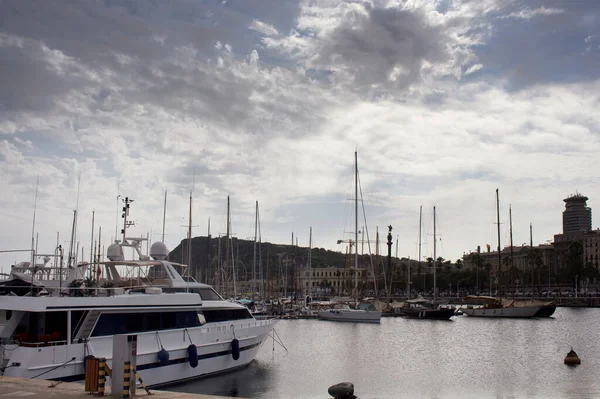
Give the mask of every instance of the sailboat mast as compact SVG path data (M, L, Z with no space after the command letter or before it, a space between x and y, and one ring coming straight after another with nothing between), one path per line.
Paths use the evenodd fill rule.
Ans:
M163 209L163 220L162 231L162 235L161 242L165 243L164 242L165 230L166 210L167 195L167 191L165 190L164 202Z
M252 284L253 288L253 292L257 292L256 285L256 258L257 252L256 254L257 240L258 218L258 201L256 201L255 222L254 236L253 255L252 277L253 282Z
M497 209L497 229L498 251L498 284L497 289L498 287L498 293L499 297L502 297L501 286L502 288L501 269L501 254L500 231L500 221L499 198L499 189L496 189Z
M188 237L188 255L187 259L188 267L188 284L191 271L192 265L191 259L192 253L191 245L192 235L192 191L190 191L189 204L190 204L189 211L189 216ZM189 288L189 283L188 286Z
M94 251L95 247L94 242L94 229L95 215L95 211L93 211L92 214L91 234L90 251L90 263L89 263L91 279L95 279L96 277L93 272L94 266L93 268L94 258Z
M355 230L355 256L354 260L355 276L355 302L358 303L358 269L357 271L358 263L358 244L357 246L358 240L358 174L357 155L357 151L355 151Z
M421 273L421 259L422 255L421 251L422 245L421 246L422 232L422 205L420 206L419 217L419 227L418 248L418 265L419 273Z
M437 269L436 265L437 259L436 246L437 242L436 235L436 208L434 205L433 210L433 226L434 224L433 231L433 259L434 257L433 265L434 289L434 295L433 302L435 305L436 297L437 286L436 283L436 269Z
M39 180L39 176L38 174L36 181L36 188L34 200L33 220L32 223L32 236L31 257L31 264L35 266L35 242L34 235L35 237L35 226L36 216L37 200L38 194Z
M533 252L532 233L532 224L530 221L530 248L529 252L530 258L530 262L531 282L531 292L535 292L534 289L534 277L533 260L533 256L532 258Z
M511 278L512 296L514 300L515 298L515 285L514 264L513 239L512 228L512 211L511 204L509 204L509 213L510 235L510 246L511 274Z
M309 271L309 295L313 296L312 295L312 258L311 260L312 253L311 255L312 247L312 226L310 226L309 241L308 259Z
M230 206L230 198L228 194L227 201L227 218L226 225L227 223L226 230L227 230L226 235L226 246L225 253L226 251L225 268L225 294L228 298L229 295L228 290L229 286L228 285L229 271L228 267L229 263L229 246L230 224L229 218Z

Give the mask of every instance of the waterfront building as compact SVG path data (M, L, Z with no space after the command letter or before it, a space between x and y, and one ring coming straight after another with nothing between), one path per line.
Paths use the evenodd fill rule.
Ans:
M510 260L512 259L515 267L518 271L516 285L529 284L533 281L536 285L539 280L543 280L546 284L548 280L548 276L540 277L538 267L542 266L549 267L552 280L555 278L557 271L553 245L549 244L544 244L532 247L528 245L513 246L512 255L510 246L504 247L501 252L502 270L503 276L510 276ZM487 244L487 251L481 252L478 247L477 252L480 259L479 262L480 272L491 273L495 285L498 274L498 251L491 251L490 246ZM466 269L476 270L477 267L473 253L463 255L463 263ZM538 254L541 265L536 265L532 254L534 251ZM484 284L488 284L487 280Z
M593 265L597 270L600 265L600 229L596 229L588 232L584 234L583 241L583 245L584 263Z
M553 244L555 249L555 265L558 270L562 270L567 267L567 263L569 250L573 243L580 243L584 249L584 264L587 260L587 258L592 256L591 246L586 255L584 239L592 229L591 208L587 207L587 203L588 197L578 193L564 199L565 205L565 209L563 212L563 233L555 235ZM590 237L590 245L594 237ZM597 262L597 257L594 252L595 259Z
M580 231L588 231L592 230L592 223L591 208L587 207L587 203L588 197L587 197L578 193L568 197L563 200L565 203L565 209L563 212L563 234L573 233Z
M312 294L350 295L354 286L354 278L355 268L327 266L329 267L304 268L299 274L298 278L300 287L305 294ZM359 289L362 287L373 287L374 281L372 271L364 267L357 268Z

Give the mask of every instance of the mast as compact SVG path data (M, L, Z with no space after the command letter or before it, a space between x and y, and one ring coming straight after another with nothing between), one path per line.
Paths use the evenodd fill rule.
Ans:
M162 236L161 240L164 244L165 229L166 213L167 192L165 189L165 191L164 201L163 210L163 221L162 232Z
M76 220L77 210L73 210L74 214L72 227L72 231L69 248L68 261L67 265L70 270L72 264L72 260L74 259L73 251L74 243L74 239L76 224ZM62 274L61 277L62 279Z
M308 257L309 273L309 294L312 298L312 260L311 256L312 246L312 226L310 226L309 241Z
M499 198L499 191L500 190L496 189L497 209L497 222L498 256L498 295L501 299L502 295L501 288L502 287L501 270L501 254L500 231L500 221Z
M211 264L210 259L211 253L210 255L211 245L210 222L210 218L208 219L207 240L207 250L206 269L205 278L208 285L209 281L209 276L211 276ZM214 282L213 280L213 284L214 286Z
M253 283L253 293L257 291L256 288L256 261L257 251L256 253L257 245L257 241L258 219L258 201L256 201L255 222L254 236L253 255L252 277Z
M512 293L513 301L515 298L515 285L514 264L513 239L512 230L512 211L511 204L509 204L509 213L510 235L510 243L511 275L511 281Z
M225 253L226 251L225 262L225 294L228 298L229 294L228 292L229 284L228 286L229 271L228 267L229 263L229 246L230 224L230 219L229 221L230 213L229 215L230 209L230 198L228 194L227 199L227 219L226 224L227 222L226 231L227 231L226 236L226 246Z
M434 227L433 230L433 254L434 260L433 264L434 284L434 294L433 303L435 306L436 296L436 292L437 288L436 281L436 269L437 269L436 265L437 259L436 246L437 242L436 235L436 208L434 205L433 210Z
M354 276L355 274L355 305L359 304L358 303L358 269L357 271L358 263L358 244L357 246L358 240L358 174L357 155L357 151L355 151L355 230L355 248L354 267L355 271Z
M192 233L192 192L190 189L189 205L190 203L189 210L189 214L188 237L188 253L187 260L188 266L187 270L188 280L188 284L186 287L186 293L189 286L189 279L191 271L192 265L191 259L192 253L191 247Z
M532 255L533 253L532 234L532 223L530 222L530 262L531 282L531 292L535 292L534 289L534 278L533 259Z
M422 205L420 206L419 215L419 228L418 247L418 262L419 274L421 271L421 256L422 256L421 252L421 248L422 228Z
M36 181L36 187L34 201L33 221L32 222L32 239L31 254L32 252L31 258L31 262L32 266L35 266L35 238L34 240L35 232L35 224L36 216L37 200L38 194L39 180L39 176L38 174Z
M93 211L92 214L92 222L91 235L91 239L90 248L93 248L94 246L94 231L95 215L95 211ZM93 262L93 255L91 250L90 253L90 266Z

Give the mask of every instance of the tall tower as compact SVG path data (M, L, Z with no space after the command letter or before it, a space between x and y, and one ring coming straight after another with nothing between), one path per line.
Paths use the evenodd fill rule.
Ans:
M587 207L586 203L589 198L578 193L570 196L564 200L565 204L565 210L563 213L563 234L581 231L590 231L592 228L592 223L591 208Z

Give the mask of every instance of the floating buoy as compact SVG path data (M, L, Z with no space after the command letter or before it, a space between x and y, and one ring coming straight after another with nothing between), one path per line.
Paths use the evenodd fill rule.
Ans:
M169 360L169 353L163 348L161 348L157 355L158 355L158 359L161 366L166 366Z
M194 344L190 344L188 347L188 353L189 363L192 368L194 368L198 366L197 348Z
M328 388L328 393L336 399L352 399L356 398L354 395L354 385L349 382L343 382L334 385Z
M570 352L568 353L564 359L564 363L568 365L578 365L582 362L581 361L579 357L573 349L571 348Z
M235 338L231 341L232 347L232 357L234 360L238 360L240 356L240 352L239 341Z

